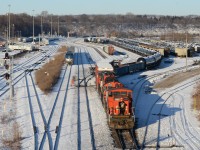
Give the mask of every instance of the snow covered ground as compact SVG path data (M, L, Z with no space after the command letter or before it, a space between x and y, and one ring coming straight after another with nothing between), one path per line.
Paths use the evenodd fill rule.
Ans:
M119 80L125 84L129 88L133 89L133 93L135 102L135 110L137 121L137 125L136 130L138 137L139 142L142 148L151 149L155 149L157 144L164 149L200 149L199 139L200 127L199 128L200 122L198 122L195 114L196 113L191 107L192 99L192 95L195 85L196 87L197 80L200 81L199 77L194 77L179 84L171 88L167 89L161 89L153 90L150 94L145 92L146 85L151 85L156 82L163 79L167 76L171 74L170 70L180 67L186 66L186 62L185 58L173 58L173 64L165 64L163 61L157 70L151 70L122 77ZM144 84L140 83L136 86L134 85L138 82L141 75L147 75L147 77L161 72L165 72L163 75L148 79L148 77ZM188 65L192 64L195 59L199 59L196 57L194 58L188 58ZM187 84L192 83L184 88L186 82ZM179 86L179 90L175 92ZM165 92L166 94L162 96ZM143 148L143 144L145 145Z
M169 89L162 89L149 93L145 93L145 86L163 79L164 75L158 76L154 78L147 78L150 76L158 73L167 72L165 75L170 75L169 70L185 66L185 58L170 58L174 61L170 64L162 63L157 69L140 72L118 78L125 86L133 90L134 99L137 122L136 132L137 132L139 143L146 145L142 148L149 149L154 149L158 145L164 149L200 149L200 130L199 126L200 124L196 118L196 112L191 109L191 104L192 100L191 95L195 86L198 77L194 77L175 86ZM93 77L88 83L87 91L88 101L86 95L84 87L77 88L77 79L74 85L70 84L67 91L65 107L63 115L63 120L57 149L61 150L70 149L92 149L94 144L96 149L114 149L113 142L110 131L107 125L106 115L95 87L95 81ZM29 69L34 67L38 68L52 57L61 45L75 46L76 53L81 52L79 56L82 57L83 68L76 63L71 67L71 76L68 67L65 75L64 73L66 66L63 67L60 79L63 79L62 85L60 80L56 85L51 93L45 96L36 85L36 89L46 121L48 122L56 97L58 98L48 131L51 136L46 136L44 144L41 148L45 149L49 149L49 140L52 149L54 147L57 134L55 133L58 125L67 87L68 77L70 82L73 76L77 78L79 69L81 73L84 69L86 76L90 74L89 67L89 61L85 54L89 54L94 62L103 61L108 61L103 59L93 47L102 50L103 46L95 44L84 43L82 39L77 39L70 38L66 39L62 39L54 45L45 46L41 49L47 53L37 52L29 53L24 57L16 61L16 66L34 57L37 57L22 67L31 66ZM26 81L24 77L15 85L15 93L13 101L9 101L9 92L0 97L1 117L5 114L15 113L14 118L9 124L3 123L1 118L0 128L2 132L1 148L3 148L3 139L7 138L10 133L14 119L18 124L23 137L22 144L22 149L34 149L34 135L32 121L31 119ZM33 108L35 122L37 129L37 148L39 148L42 139L45 134L44 124L31 78L28 73L27 77L30 93L30 97ZM140 75L147 75L147 77L144 84L138 83ZM188 65L193 63L193 61L200 58L199 56L192 58L188 58ZM35 65L44 55L50 55L37 66ZM137 59L139 56L128 52L129 58ZM5 80L0 80L0 88L5 84ZM114 58L104 53L109 61ZM181 86L179 91L175 92L172 90ZM163 93L167 93L162 98L158 100ZM120 51L125 52L125 50L115 47ZM31 74L34 80L34 70ZM81 80L84 74L79 74ZM190 86L183 85L190 82ZM78 57L75 62L81 61ZM24 72L22 70L18 72ZM16 76L20 73L16 73ZM59 86L61 89L59 92ZM92 118L90 123L90 117Z

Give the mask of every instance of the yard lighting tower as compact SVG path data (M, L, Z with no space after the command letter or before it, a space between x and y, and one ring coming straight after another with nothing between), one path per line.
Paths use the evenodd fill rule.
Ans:
M10 44L10 7L11 5L9 3L8 8L9 6L8 19L8 23L9 21L8 26L9 32L8 30L9 34L8 32L9 36L8 34L8 40Z
M59 15L58 17L58 37L59 35Z
M51 38L52 36L52 14L51 16Z
M41 36L43 36L43 19L41 14Z
M34 10L32 10L33 12L33 41L32 41L34 45Z
M7 45L9 45L10 41L10 9L11 5L9 3L8 7L9 7L8 20L9 24L8 22L9 25L8 26L8 36ZM8 53L8 46L6 50Z

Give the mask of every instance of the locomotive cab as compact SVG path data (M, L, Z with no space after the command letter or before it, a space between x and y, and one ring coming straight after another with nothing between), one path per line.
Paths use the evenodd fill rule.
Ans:
M73 65L73 57L74 55L72 51L68 51L65 56L66 63L70 65Z
M106 107L109 120L108 122L110 127L112 128L119 129L128 129L133 128L134 124L133 110L132 107L132 91L125 88L121 88L115 89L117 88L105 91L106 97L104 97L107 105Z

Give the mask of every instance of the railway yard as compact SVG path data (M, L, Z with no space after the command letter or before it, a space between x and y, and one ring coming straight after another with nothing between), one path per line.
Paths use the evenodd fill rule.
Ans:
M17 144L20 149L48 149L52 150L77 149L169 149L191 149L196 150L200 149L200 123L197 116L199 112L192 104L193 101L192 96L195 88L200 80L199 71L199 64L193 65L195 61L200 60L200 56L198 53L193 57L180 57L170 56L166 58L162 57L160 53L133 45L136 41L118 39L111 41L113 48L124 55L110 55L103 50L106 44L90 42L84 42L84 38L61 38L45 46L41 46L39 51L33 51L14 57L13 72L12 81L13 79L14 95L10 100L10 87L8 81L4 78L5 74L4 65L0 66L0 126L1 134L0 149L8 148L13 143ZM133 92L127 96L132 100L125 105L131 104L130 108L126 112L132 119L134 125L127 128L121 129L110 127L110 119L115 117L108 105L104 106L104 100L108 101L111 96L105 88L109 88L102 80L107 77L108 70L102 72L108 66L99 67L103 63L112 64L114 70L117 75L111 79L118 80L123 86L123 90L128 89ZM47 94L42 92L37 85L35 78L35 72L39 69L46 63L50 61L61 46L65 46L73 50L73 60L69 60L70 64L65 63L62 68L60 76L57 83L52 87L52 91ZM0 52L1 61L4 58L5 52ZM9 52L10 55L16 55L16 52ZM116 107L115 113L120 109ZM106 85L103 89L101 84ZM101 72L103 77L99 78ZM18 139L14 138L17 134ZM166 63L167 59L171 61ZM46 71L46 75L50 74Z

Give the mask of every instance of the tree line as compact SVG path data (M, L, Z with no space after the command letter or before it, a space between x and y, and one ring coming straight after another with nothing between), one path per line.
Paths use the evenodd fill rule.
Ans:
M180 28L187 30L188 27L200 28L200 16L166 16L144 15L136 15L129 13L125 15L111 15L113 14L105 15L88 15L84 14L80 15L64 15L60 16L49 14L45 11L40 14L35 16L34 17L34 31L35 35L41 34L42 30L44 34L50 34L52 26L52 34L57 34L61 35L66 36L68 32L74 33L79 36L92 35L99 35L106 34L112 36L118 36L122 37L133 36L144 36L142 32L137 32L140 31L149 30L157 28L162 29L170 29L175 31ZM29 15L25 13L19 14L10 14L10 31L11 35L16 37L20 36L31 36L33 32L33 16ZM6 36L8 25L8 15L0 15L0 35Z

